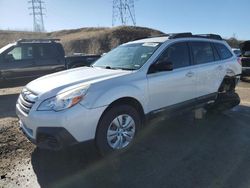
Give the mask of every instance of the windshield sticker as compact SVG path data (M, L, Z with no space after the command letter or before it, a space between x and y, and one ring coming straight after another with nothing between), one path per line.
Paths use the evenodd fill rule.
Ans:
M159 43L146 42L148 43L144 43L142 46L152 47L156 47Z

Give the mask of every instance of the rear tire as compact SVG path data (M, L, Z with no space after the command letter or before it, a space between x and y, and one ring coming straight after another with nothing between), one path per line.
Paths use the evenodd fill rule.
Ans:
M207 110L209 114L216 114L221 113L234 107L240 104L240 98L238 94L234 92L228 92L224 93L219 93L217 98L215 102L215 103L210 106L207 107Z
M96 145L99 151L102 155L106 155L112 152L117 151L123 151L128 149L134 143L135 137L138 132L141 128L142 124L142 121L138 111L131 106L127 105L116 105L107 110L101 118L97 129L96 136Z

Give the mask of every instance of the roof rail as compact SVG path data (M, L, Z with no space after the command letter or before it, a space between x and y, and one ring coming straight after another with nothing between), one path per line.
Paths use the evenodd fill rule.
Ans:
M30 43L45 42L53 42L60 41L60 39L20 39L16 42L19 43Z
M169 39L184 38L192 37L193 36L191 32L188 32L184 33L173 33L169 34Z
M223 40L221 36L220 35L212 34L198 34L196 35L192 35L195 37L205 38L219 40Z
M164 36L169 38L170 39L185 38L203 38L210 39L219 40L223 40L221 36L220 35L212 34L196 34L194 35L190 32L186 32L182 33L174 33L164 34L152 36L148 36L147 38L163 37L164 37Z

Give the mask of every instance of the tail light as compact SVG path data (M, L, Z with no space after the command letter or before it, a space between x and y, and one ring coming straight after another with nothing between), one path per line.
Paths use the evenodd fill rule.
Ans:
M241 65L242 65L241 58L239 56L237 59L237 62Z

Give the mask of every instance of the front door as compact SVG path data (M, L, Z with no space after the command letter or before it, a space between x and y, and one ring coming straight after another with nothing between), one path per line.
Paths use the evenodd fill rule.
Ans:
M5 53L3 57L3 62L1 63L2 77L6 79L13 79L31 77L35 76L34 69L34 53L33 46L28 44L26 45L16 46L12 48Z
M173 65L173 71L158 72L154 72L147 75L148 82L149 104L149 111L152 111L166 107L169 107L176 104L180 104L189 101L195 97L195 74L192 69L188 44L185 42L180 42L171 45L165 50L156 63L164 59L164 62L171 62Z

